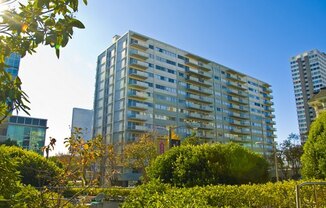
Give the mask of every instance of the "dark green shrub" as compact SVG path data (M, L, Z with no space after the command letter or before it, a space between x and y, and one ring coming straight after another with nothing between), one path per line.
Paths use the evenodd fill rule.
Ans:
M22 149L22 148L13 146L9 147L2 145L0 149L1 154L8 156L13 161L17 164L16 169L20 172L21 178L21 182L27 185L29 184L35 187L40 187L48 185L50 182L54 182L60 174L61 170L55 164L55 163L49 160L34 152Z
M222 184L233 184L256 183L266 182L268 179L268 163L264 158L257 154L236 144L228 143L230 144L207 144L196 146L189 145L177 147L170 150L156 159L148 168L148 174L151 179L159 178L163 183L167 183L181 187L186 187Z

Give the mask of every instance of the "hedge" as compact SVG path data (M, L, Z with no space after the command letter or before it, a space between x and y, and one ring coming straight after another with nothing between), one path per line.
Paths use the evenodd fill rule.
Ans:
M154 182L144 185L138 187L133 190L122 205L123 208L136 207L163 207L234 207L250 207L259 208L264 207L268 208L273 207L295 207L295 185L304 182L302 181L288 181L283 182L248 185L222 185L187 188L177 188L167 184L162 184L158 182ZM300 192L302 197L302 205L305 207L312 207L314 202L314 191L313 187L303 187ZM318 202L319 207L326 207L326 186L316 186Z
M81 195L95 196L99 194L100 193L104 193L106 197L105 196L105 200L118 200L122 201L123 200L128 196L129 196L132 189L133 188L122 188L118 187L106 188L101 188L97 187L99 188L70 188L64 191L63 195L65 196L63 197L69 198L74 196Z

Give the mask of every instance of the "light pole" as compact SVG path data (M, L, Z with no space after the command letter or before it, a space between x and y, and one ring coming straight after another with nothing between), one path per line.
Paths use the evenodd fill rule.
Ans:
M277 154L276 143L277 142L273 141L273 145L274 157L275 173L277 183L279 180L278 165L277 156Z
M274 140L272 144L273 146L274 162L275 174L276 180L278 183L279 179L278 169L277 156L276 143ZM265 150L264 146L265 146L264 142L255 142L255 144L262 144L263 146L264 152L265 154Z

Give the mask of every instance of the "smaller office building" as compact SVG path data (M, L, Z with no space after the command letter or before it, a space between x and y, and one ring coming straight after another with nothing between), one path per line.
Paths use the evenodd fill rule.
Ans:
M47 119L42 119L29 117L15 116L11 116L9 119L8 123L7 134L7 139L11 139L12 140L17 141L18 145L26 149L31 150L32 150L41 154L43 154L42 150L40 149L44 146L46 135L47 123Z
M84 109L80 108L73 108L72 121L71 130L71 134L73 134L74 130L74 128L81 128L81 132L84 139L86 140L90 140L92 137L93 116L93 110Z

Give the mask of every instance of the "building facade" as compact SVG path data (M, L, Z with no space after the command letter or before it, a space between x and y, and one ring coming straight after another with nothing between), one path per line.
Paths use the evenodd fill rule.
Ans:
M90 140L92 138L92 134L93 116L93 110L84 109L78 108L73 108L72 120L71 129L71 133L73 133L75 128L81 128L81 132L84 139L86 140Z
M47 119L42 119L29 117L17 116L11 116L8 121L8 125L6 138L9 139L16 141L18 145L26 149L35 151L36 152L43 155L43 153L40 149L44 146L46 135L47 123Z
M313 108L309 106L308 102L316 92L317 94L321 88L326 87L326 54L317 50L312 50L298 55L291 58L290 62L296 103L297 115L301 140L303 143L307 139L307 135L309 130L309 126L316 116Z
M17 53L12 53L10 56L5 59L5 63L6 67L5 68L6 72L10 73L12 76L14 78L18 76L19 67L20 63L20 55L16 54ZM2 141L6 139L8 124L8 119L5 119L0 125L0 141Z
M117 145L132 142L144 132L156 132L158 139L166 137L168 133L168 128L172 126L176 134L182 139L195 131L197 136L203 138L208 143L219 142L224 143L233 141L262 154L272 154L274 138L274 130L272 92L271 85L217 63L135 32L130 31L122 36L114 36L112 45L98 56L94 102L94 116L93 135L103 135L107 143Z

